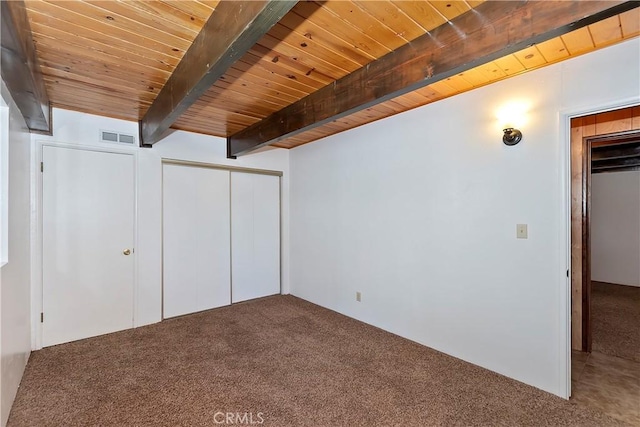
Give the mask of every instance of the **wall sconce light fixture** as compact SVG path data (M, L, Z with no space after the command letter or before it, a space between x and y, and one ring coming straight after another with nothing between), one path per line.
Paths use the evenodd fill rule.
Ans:
M519 128L527 122L527 113L530 104L525 100L515 100L503 105L497 112L496 116L501 129L503 130L503 135L502 140L505 145L510 146L516 145L521 141L523 136Z
M503 143L508 146L512 146L518 144L522 139L522 134L520 130L510 127L503 129L504 134L503 135Z

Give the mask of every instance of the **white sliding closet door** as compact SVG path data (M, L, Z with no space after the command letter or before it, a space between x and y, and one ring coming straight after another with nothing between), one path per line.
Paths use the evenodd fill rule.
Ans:
M280 178L276 176L237 172L231 172L231 208L232 302L237 302L280 293Z
M209 309L230 304L230 226L229 171L189 166L166 164L163 167L163 317L167 318Z

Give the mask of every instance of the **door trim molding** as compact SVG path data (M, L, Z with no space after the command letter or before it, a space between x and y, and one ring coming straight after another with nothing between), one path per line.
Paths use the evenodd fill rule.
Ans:
M205 168L223 170L233 172L241 172L282 177L284 172L280 171L236 166L190 161L168 158L162 158L162 164L170 164L184 166Z
M583 137L583 167L582 190L583 197L582 204L582 239L583 243L582 250L582 351L591 352L592 348L591 296L591 227L592 181L592 165L591 156L592 144L597 142L610 143L614 143L627 140L635 140L640 138L640 130L636 129L629 130Z
M640 97L635 96L616 100L610 100L582 107L560 110L558 115L559 119L559 165L560 181L562 188L562 195L559 205L559 214L561 218L559 234L560 254L564 252L565 264L560 263L561 268L559 272L562 276L564 285L559 288L559 304L558 365L558 395L566 399L571 395L571 279L572 272L571 261L571 204L572 200L571 183L571 120L578 117L610 111L639 105Z
M591 268L590 231L591 181L591 137L582 137L582 168L581 191L582 195L581 199L582 237L582 246L581 250L582 262L581 261L582 273L581 277L582 285L582 317L581 321L582 325L582 351L591 352L591 335L590 310L591 306L590 301L591 275L590 266Z
M31 188L32 192L31 199L32 208L31 221L32 225L31 240L31 335L32 350L38 350L43 348L43 329L40 320L40 314L43 310L43 179L43 175L40 170L40 164L43 158L43 147L63 148L106 153L132 155L134 162L134 219L134 248L138 248L138 155L136 150L124 148L96 145L83 145L70 143L32 139L32 158L31 173L32 181ZM137 327L138 307L138 257L134 251L133 311L133 327Z

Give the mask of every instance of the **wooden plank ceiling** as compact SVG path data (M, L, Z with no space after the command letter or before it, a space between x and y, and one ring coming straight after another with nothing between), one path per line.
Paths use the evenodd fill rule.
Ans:
M238 132L456 17L478 6L483 1L366 1L329 0L320 2L301 1L174 123L173 128L226 137ZM27 11L51 104L57 107L135 121L141 119L217 5L218 0L112 1L46 1L26 0ZM423 88L278 142L276 146L290 148L376 120L631 38L640 35L640 9L637 8L523 50Z

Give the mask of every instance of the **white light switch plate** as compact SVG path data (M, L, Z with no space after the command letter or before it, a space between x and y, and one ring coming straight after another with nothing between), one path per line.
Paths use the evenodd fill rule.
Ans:
M517 224L517 238L520 239L527 239L528 237L528 225L526 224Z

